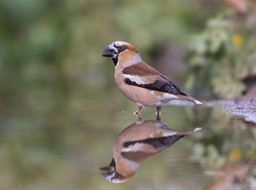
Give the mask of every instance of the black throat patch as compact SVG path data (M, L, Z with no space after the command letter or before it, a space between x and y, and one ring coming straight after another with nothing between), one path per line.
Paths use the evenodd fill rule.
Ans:
M116 65L118 61L118 57L114 58L112 58L112 60L115 66L116 66Z

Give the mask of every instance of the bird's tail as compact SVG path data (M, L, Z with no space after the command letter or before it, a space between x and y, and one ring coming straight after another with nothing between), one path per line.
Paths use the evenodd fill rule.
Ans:
M194 129L189 131L180 131L175 134L179 136L184 136L192 134L192 133L200 131L202 128L198 127Z
M201 105L203 103L201 102L198 100L197 100L190 96L186 95L187 96L181 95L179 95L178 98L192 102L197 105Z
M201 105L203 103L195 99L193 99L193 102L197 105Z

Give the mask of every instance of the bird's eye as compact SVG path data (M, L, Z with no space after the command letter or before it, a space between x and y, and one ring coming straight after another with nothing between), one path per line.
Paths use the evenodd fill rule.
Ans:
M127 49L128 48L124 45L117 47L119 53Z

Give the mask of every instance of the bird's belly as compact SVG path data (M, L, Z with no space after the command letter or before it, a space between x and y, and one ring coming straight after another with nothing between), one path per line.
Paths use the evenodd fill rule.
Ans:
M154 107L160 107L164 106L169 105L171 100L176 99L177 99L177 96L171 94L158 91L151 90L135 86L125 84L120 85L119 87L123 94L136 103L142 104L143 106Z
M128 88L124 86L123 88L121 85L120 89L123 93L126 96L131 100L135 102L136 103L142 104L144 106L154 107L157 100L155 96L150 93L150 90L139 87L134 86L130 85L125 85L130 87Z

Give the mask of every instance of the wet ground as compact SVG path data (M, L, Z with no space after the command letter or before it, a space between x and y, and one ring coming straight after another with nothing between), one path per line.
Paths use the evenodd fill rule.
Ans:
M245 95L240 97L233 100L223 100L211 102L207 102L206 105L209 106L215 107L219 107L223 109L228 113L242 118L243 119L248 122L250 122L255 125L256 123L256 86L255 86L251 88L250 89Z

